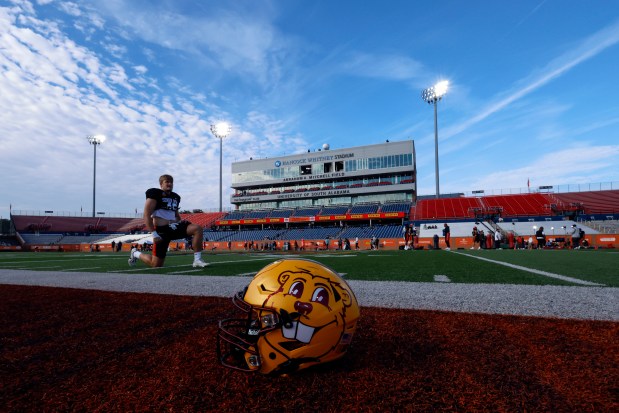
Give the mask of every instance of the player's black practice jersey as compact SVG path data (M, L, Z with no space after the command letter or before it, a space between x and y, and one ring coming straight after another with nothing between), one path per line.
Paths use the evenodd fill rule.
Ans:
M167 210L176 212L179 208L181 198L177 193L173 192L168 195L165 194L164 191L159 188L151 188L146 191L146 199L153 199L157 202L155 210Z

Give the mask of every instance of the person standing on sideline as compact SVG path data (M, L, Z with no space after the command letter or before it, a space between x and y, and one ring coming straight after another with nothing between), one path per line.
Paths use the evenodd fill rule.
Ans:
M539 249L543 249L545 245L545 239L544 228L542 225L536 232L535 234L537 242L537 248Z
M500 231L497 227L494 234L494 245L495 249L501 249L501 247L502 235Z
M479 237L478 228L475 226L472 231L473 245L470 249L472 250L475 249L479 249L480 247L480 242Z
M152 255L139 252L136 248L131 248L130 257L128 262L132 267L139 260L152 267L163 267L169 244L173 240L192 236L194 255L193 267L202 268L210 265L202 260L201 255L203 244L203 227L181 219L179 212L179 206L181 198L177 193L173 192L173 176L165 174L159 178L160 188L151 188L146 191L146 199L144 209L144 218L146 229L152 232L153 240Z
M573 223L572 228L571 241L573 250L574 249L579 249L580 245L580 230L575 223L574 225Z
M449 251L450 249L450 228L447 223L444 223L443 233L444 239L446 246L446 250Z

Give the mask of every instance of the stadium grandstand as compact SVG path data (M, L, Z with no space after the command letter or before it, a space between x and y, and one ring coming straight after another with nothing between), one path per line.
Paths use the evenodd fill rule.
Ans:
M619 229L619 188L619 183L578 187L547 186L510 193L486 194L482 191L441 195L441 198L417 196L414 141L403 141L334 150L325 145L321 150L276 158L243 161L232 163L232 194L230 200L235 210L224 212L183 211L181 217L203 227L206 250L239 250L340 249L343 244L352 245L358 237L360 249L370 249L372 239L379 239L379 249L404 249L406 228L414 229L413 249L444 248L443 223L451 227L452 248L470 248L473 243L471 233L474 226L489 236L497 231L501 233L506 247L513 247L519 238L527 239L543 226L550 248L564 248L570 245L572 228L576 225L584 230L588 245L594 248L616 248ZM90 251L96 244L99 250L110 250L112 243L127 251L132 244L152 243L152 239L139 215L128 217L65 215L47 211L39 213L12 210L9 229L0 234L0 250L40 250ZM187 240L177 240L176 247L184 248Z

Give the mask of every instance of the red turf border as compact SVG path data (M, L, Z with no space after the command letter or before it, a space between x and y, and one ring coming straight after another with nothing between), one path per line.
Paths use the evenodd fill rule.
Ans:
M107 292L86 290L0 285L0 410L5 411L286 411L570 411L619 411L619 323L421 311L364 308L352 351L341 361L286 377L264 377L227 370L216 364L215 349L216 322L233 310L229 299Z

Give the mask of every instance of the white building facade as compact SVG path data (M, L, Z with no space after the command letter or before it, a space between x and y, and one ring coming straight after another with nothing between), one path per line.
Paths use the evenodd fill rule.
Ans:
M275 209L339 205L353 205L367 203L414 202L416 197L416 166L414 141L408 140L332 150L325 144L322 150L273 158L251 160L232 163L232 187L234 191L230 201L239 210Z

